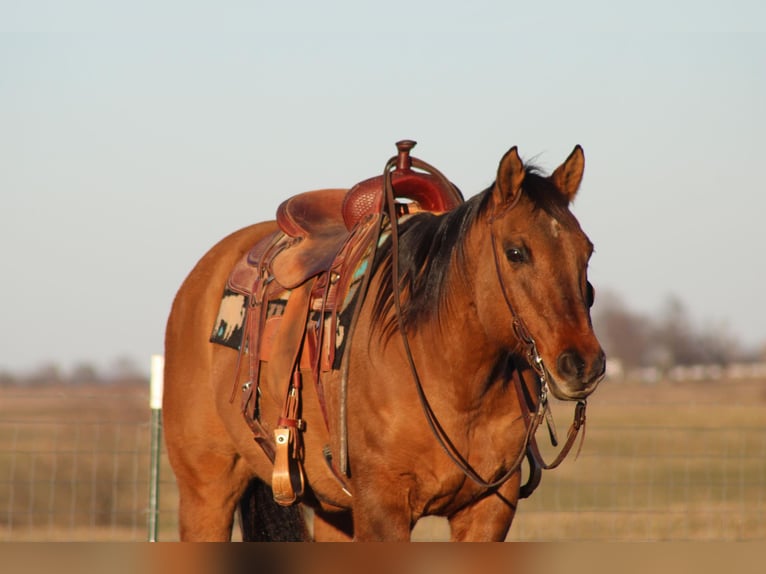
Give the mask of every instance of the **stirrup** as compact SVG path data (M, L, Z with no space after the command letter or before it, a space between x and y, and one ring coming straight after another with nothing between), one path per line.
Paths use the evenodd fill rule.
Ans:
M289 428L278 428L273 431L276 448L272 478L272 489L275 502L283 506L289 506L293 504L303 495L305 480L302 464L294 454L297 429Z

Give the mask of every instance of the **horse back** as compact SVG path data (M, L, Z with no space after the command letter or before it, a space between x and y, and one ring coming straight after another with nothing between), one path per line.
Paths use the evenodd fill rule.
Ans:
M178 358L175 346L179 337L183 339L183 345L194 347L195 354L203 348L209 348L209 335L219 309L220 299L228 277L236 262L242 258L258 241L277 230L276 222L270 221L252 225L241 229L227 236L211 248L198 262L183 282L174 300L166 329L166 349L172 351L170 356L166 356L166 365Z

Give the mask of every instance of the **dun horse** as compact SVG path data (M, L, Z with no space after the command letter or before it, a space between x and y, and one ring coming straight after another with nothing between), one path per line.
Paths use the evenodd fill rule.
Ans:
M505 539L520 499L535 489L542 468L552 468L564 458L585 419L585 401L603 377L606 358L593 332L590 313L594 293L586 274L593 247L569 208L581 182L585 160L580 146L549 176L523 164L514 146L500 161L495 184L468 200L434 168L408 154L415 142L403 141L381 175L347 190L324 190L297 195L281 205L276 220L246 227L224 238L199 261L177 293L167 325L164 418L168 454L178 482L180 534L183 540L230 540L235 511L239 508L245 540L408 540L417 519L430 514L448 518L453 541ZM576 403L575 416L559 457L548 466L541 459L534 432L548 415L548 393ZM522 462L529 461L530 478L522 485ZM313 508L313 530L306 527L306 508Z

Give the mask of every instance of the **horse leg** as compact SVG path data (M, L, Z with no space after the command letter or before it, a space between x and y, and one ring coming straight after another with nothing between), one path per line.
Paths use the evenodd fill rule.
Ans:
M364 469L364 476L359 476L363 471L358 472L355 480L354 489L353 523L354 529L354 540L362 542L389 541L409 541L414 524L408 498L409 491L396 476L385 476L384 472L368 472Z
M338 512L327 512L320 509L315 509L313 520L313 537L316 542L349 542L353 540L354 530L352 516L350 511Z
M179 494L179 522L180 540L185 541L227 541L231 539L233 520L237 504L248 483L249 475L245 467L244 461L232 453L218 452L212 449L188 446L180 456L178 452L171 460L177 479Z
M166 348L165 385L163 401L163 430L170 464L175 474L179 492L179 528L181 541L230 541L235 509L252 473L241 456L218 415L211 393L210 356L198 350L196 357L188 358L182 351L197 351L193 345L183 345L179 338L180 329L169 324Z
M449 521L451 528L451 537L453 541L504 541L512 522L517 508L520 480L520 473L516 473L495 492L484 497L473 504L466 507L449 517Z
M165 389L163 411L163 430L170 464L175 474L179 492L179 528L181 540L225 541L230 539L234 513L237 503L246 487L250 473L245 462L240 456L217 413L210 397L210 387L207 380L209 369L197 368L174 351L175 347L166 351Z

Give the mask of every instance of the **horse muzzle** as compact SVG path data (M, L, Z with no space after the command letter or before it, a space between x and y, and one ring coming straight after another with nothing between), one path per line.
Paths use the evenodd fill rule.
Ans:
M551 391L556 398L563 400L582 400L590 395L604 378L606 366L606 357L602 349L599 349L586 358L577 349L569 349L561 353L557 358L555 364L555 371L552 375Z

